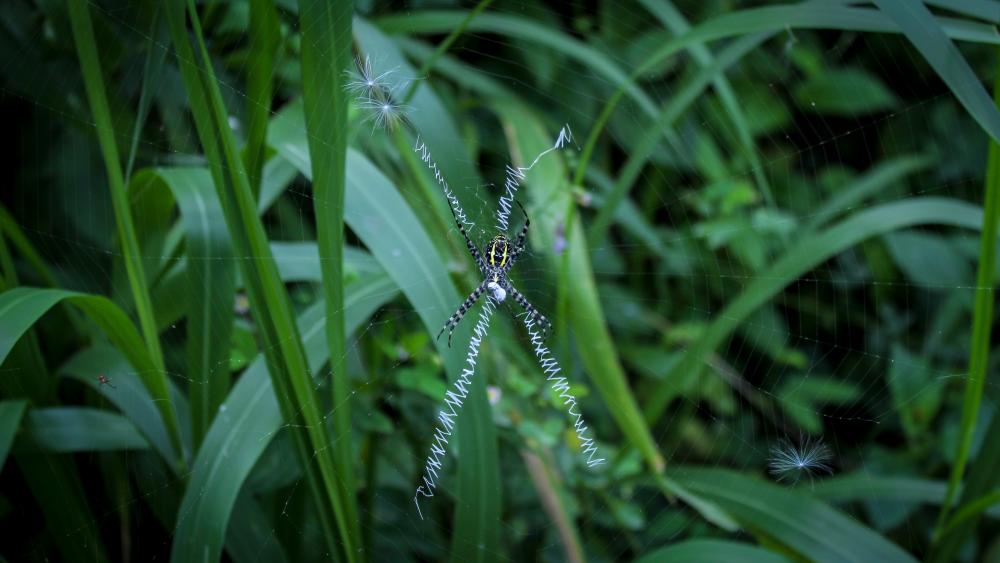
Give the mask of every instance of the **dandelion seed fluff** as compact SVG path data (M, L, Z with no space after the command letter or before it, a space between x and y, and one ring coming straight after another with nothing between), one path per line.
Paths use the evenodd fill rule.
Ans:
M768 464L769 472L779 481L797 482L804 477L810 478L819 473L832 473L832 469L829 463L832 458L832 451L820 440L813 440L808 437L800 441L799 445L793 444L790 440L784 439L776 446L772 448Z

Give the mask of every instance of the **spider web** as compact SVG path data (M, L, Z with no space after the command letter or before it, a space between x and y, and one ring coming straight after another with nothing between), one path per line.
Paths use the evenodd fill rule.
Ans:
M978 233L931 225L889 232L836 252L780 286L774 295L746 314L726 307L759 283L782 279L769 267L805 237L915 197L949 198L981 205L986 138L899 36L791 30L773 35L726 71L759 154L751 159L715 85L693 100L659 142L614 216L607 237L585 247L605 318L632 391L642 404L656 389L667 389L672 399L650 431L667 467L723 468L766 477L772 448L807 438L830 449L832 475L811 475L790 487L822 497L822 482L846 475L875 490L886 476L943 479L959 421ZM488 382L503 479L497 484L505 510L499 522L502 548L489 556L510 560L541 552L545 558L563 559L564 531L552 516L537 475L539 463L560 473L586 553L628 558L683 538L710 535L713 529L687 504L673 504L641 485L641 456L616 424L580 349L578 327L566 325L562 340L547 340L608 464L589 469L572 437L573 420L549 392L544 373L530 356L538 350L537 331L514 324L487 337L475 377ZM331 375L348 372L354 388L351 409L357 427L381 439L371 488L373 517L361 518L379 556L438 559L449 555L453 525L446 518L459 498L454 475L464 456L457 448L444 458L432 516L415 511L413 501L446 389L421 315L451 314L395 298L378 307L349 338L348 354L316 369L316 388L327 398ZM61 68L73 68L73 58L34 67L27 46L44 38L44 24L19 31L24 58L3 61L3 104L19 117L19 148L8 155L17 187L2 200L65 288L112 295L123 305L131 302L91 124L80 111L81 85ZM483 77L517 92L554 139L567 140L559 130L564 122L578 135L545 159L561 159L570 174L582 158L579 145L617 84L592 68L524 40L472 29L441 60L460 69L476 71L467 85L444 71L421 76L396 68L404 83L420 80L443 107L460 108L441 127L457 134L462 153L441 152L439 132L420 130L456 200L464 205L472 238L483 244L497 230L510 232L511 183L499 183L516 176L523 199L532 202L533 173L517 173L511 135L490 109L471 102ZM81 543L95 529L109 545L119 540L109 529L139 517L135 558L162 557L171 547L171 532L148 532L156 518L149 515L182 494L189 475L168 474L152 449L119 452L119 472L102 452L73 455L87 488L122 484L121 493L104 497L89 491L93 520L60 541ZM250 544L262 550L248 555L234 536L226 544L232 560L263 560L291 540L309 547L323 544L284 425L257 437L263 452L243 484L234 512L252 514L265 532ZM603 27L596 50L620 69L632 69L669 35L638 5L567 15L532 3L510 2L493 8L504 16L531 17L579 33ZM579 217L585 232L652 120L641 99L628 96L613 113L603 137L613 141L605 154L595 154L582 186L563 186L579 202ZM287 243L284 265L308 269L322 258L292 245L315 238L310 184L280 154L271 158L265 177L281 194L264 217L272 241ZM546 316L556 316L557 275L547 257L567 251L564 211L543 204L528 207L534 225L557 224L551 232L530 236L527 254L510 275ZM200 163L199 144L192 128L170 117L184 96L175 67L165 71L158 113L139 144L139 163L172 166ZM447 203L447 193L432 202L406 174L402 151L355 113L352 144L395 183L406 202L423 221ZM915 504L876 499L838 508L909 547L921 545L934 509ZM135 374L127 365L108 362L113 388L86 392L80 383L65 383L68 402L109 410L139 409L146 398L128 391ZM658 109L683 93L683 86L698 69L697 59L685 52L656 68L638 82ZM667 377L685 352L721 322L733 328L697 367L698 377L680 387ZM131 9L97 3L88 7L133 45L151 41ZM182 319L162 332L171 378L180 389L196 384L182 370L186 327ZM108 93L121 100L135 100L142 80L142 58L121 65ZM219 74L228 108L243 108L261 101L251 100L234 68ZM308 275L289 285L290 295L303 317L322 295ZM467 275L472 261L454 252L447 264L454 272L414 273L406 282L414 287L437 284L435 276ZM5 537L12 560L44 558L46 545ZM234 347L237 386L260 346ZM31 505L27 492L11 492L24 478L7 464L3 494ZM980 428L996 411L997 388L988 381ZM252 343L256 336L250 318L237 314L237 337ZM415 118L432 112L424 93L410 100ZM398 40L409 54L426 47L427 36ZM295 93L280 92L272 114L277 119ZM873 186L857 199L837 199L864 181ZM149 265L177 259L144 247ZM689 5L684 15L698 22L711 15ZM962 46L975 63L989 59L974 47ZM98 373L73 373L93 389ZM368 50L377 65L391 59L390 53ZM239 136L245 127L238 110L231 121ZM219 50L227 50L225 25L220 23ZM452 250L464 247L456 230L451 228ZM324 422L342 405L324 404ZM65 358L55 351L49 362L51 371ZM361 258L358 271L382 266ZM30 507L12 513L39 520ZM716 56L736 42L710 46ZM463 322L473 326L481 304Z

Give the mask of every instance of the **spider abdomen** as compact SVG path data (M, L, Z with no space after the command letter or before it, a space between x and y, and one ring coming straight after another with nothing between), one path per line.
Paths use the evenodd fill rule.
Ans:
M510 245L507 237L501 234L494 237L487 245L485 249L489 266L495 268L504 268L510 257Z

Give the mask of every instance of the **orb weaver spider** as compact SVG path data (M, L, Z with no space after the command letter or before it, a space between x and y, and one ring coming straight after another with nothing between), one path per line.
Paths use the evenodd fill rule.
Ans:
M485 279L478 286L463 302L455 313L450 316L437 336L438 339L448 329L448 346L451 347L453 332L469 309L475 304L485 291L489 291L493 299L499 303L503 302L509 294L525 311L531 317L541 325L544 332L551 328L551 322L535 308L513 285L508 276L509 271L524 251L527 233L530 225L530 220L520 201L514 200L524 216L525 222L512 245L506 234L502 233L495 236L486 244L481 253L472 241L450 202L449 206L455 219L456 224L466 243L468 250Z

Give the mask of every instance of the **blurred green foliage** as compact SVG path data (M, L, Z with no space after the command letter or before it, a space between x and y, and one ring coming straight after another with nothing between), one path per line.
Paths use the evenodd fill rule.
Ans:
M0 4L0 94L9 147L0 153L9 184L0 197L0 554L11 561L267 560L820 561L1000 560L1000 454L996 355L989 355L1000 186L1000 116L985 84L997 76L1000 4L992 0L756 3L653 0L582 2L400 2L289 0L127 2L14 0ZM587 469L570 416L536 362L514 305L496 314L435 495L417 516L414 499L441 400L461 371L474 315L459 326L452 349L432 336L479 280L434 176L413 150L419 136L474 222L473 239L488 241L506 165L527 166L567 123L575 141L528 171L518 194L532 220L528 254L511 273L519 288L557 327L549 340L607 463ZM354 56L369 56L403 96L409 128L374 130L367 110L345 93ZM780 484L766 471L773 448L807 440L830 447L834 472Z

